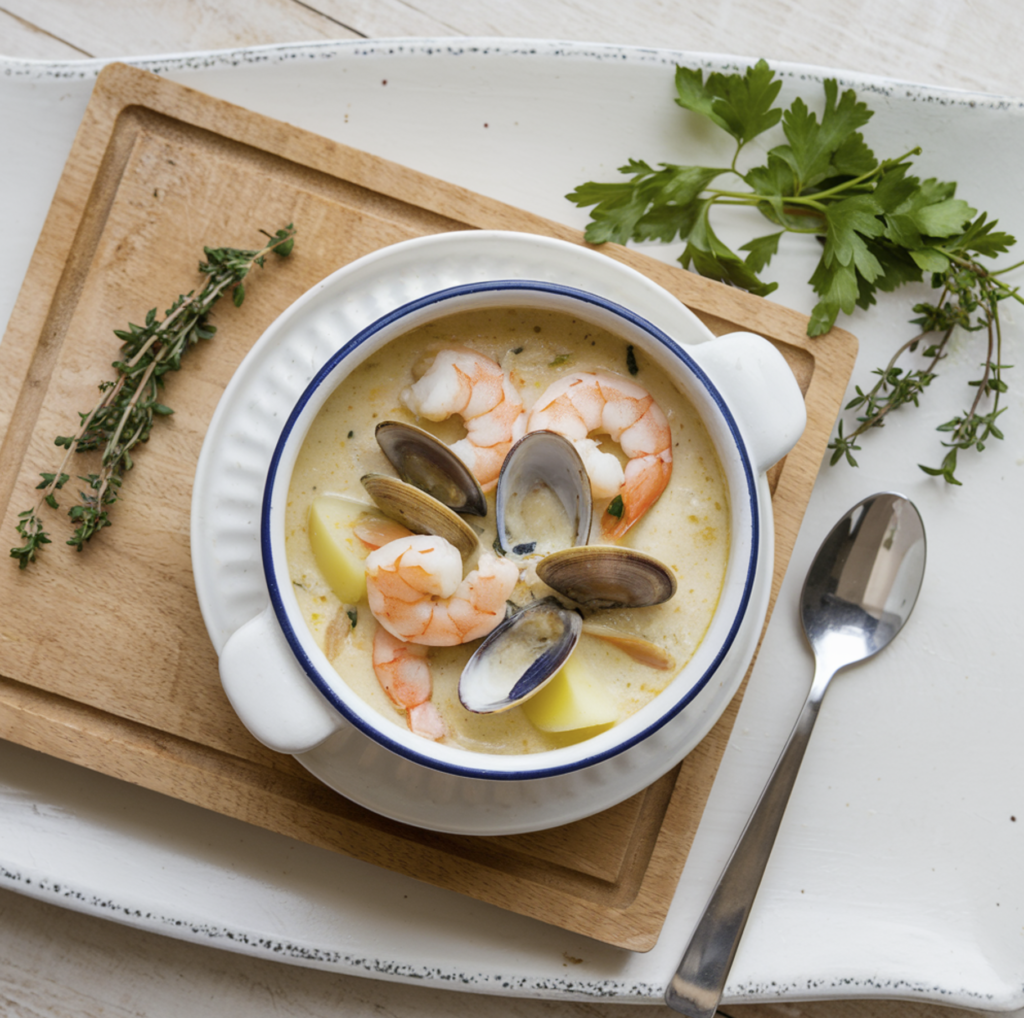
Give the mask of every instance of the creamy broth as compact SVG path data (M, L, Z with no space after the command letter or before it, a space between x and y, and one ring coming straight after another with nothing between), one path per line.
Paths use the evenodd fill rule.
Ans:
M319 572L309 543L309 507L316 496L334 493L372 505L359 479L367 473L395 474L373 436L376 424L387 419L415 424L450 444L465 434L458 417L439 423L417 419L400 401L401 392L420 376L440 349L464 345L493 358L508 371L528 410L550 383L572 371L612 370L648 390L664 412L672 429L672 479L656 503L619 543L653 554L673 571L679 586L674 597L659 606L584 613L588 620L655 643L670 655L675 667L663 670L641 664L605 640L584 634L575 654L614 700L620 721L654 698L690 659L707 630L720 596L729 549L729 504L725 479L709 436L696 410L672 385L663 369L636 350L637 375L629 375L625 341L579 318L558 312L510 308L459 313L408 332L362 363L331 396L314 421L299 455L290 484L286 521L286 550L298 603L314 638L350 687L382 715L405 728L405 715L393 706L376 678L370 656L376 623L364 598L358 605L341 604ZM456 691L463 665L480 641L460 646L429 649L434 701L447 727L446 744L497 754L538 752L577 741L583 733L557 734L538 731L519 707L494 715L476 715L462 708ZM527 557L511 600L520 606L548 594ZM495 539L494 494L490 492L487 517L465 517L479 534L481 549L490 549ZM609 501L595 501L593 540L599 541L599 520ZM621 452L605 435L601 450ZM559 515L552 498L549 512Z

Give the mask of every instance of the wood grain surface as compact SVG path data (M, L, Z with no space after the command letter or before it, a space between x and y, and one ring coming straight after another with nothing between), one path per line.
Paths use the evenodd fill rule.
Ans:
M143 55L303 40L395 36L488 34L507 37L563 38L759 56L848 69L922 82L1008 94L1021 92L1015 59L999 59L1012 44L1017 11L1007 0L940 6L919 0L894 5L877 0L781 0L770 4L743 0L713 5L646 0L633 4L599 0L584 4L566 0L515 0L493 5L470 0L422 0L414 6L395 0L151 0L144 4L99 0L83 5L70 0L7 0L0 9L0 53L16 58L72 61L90 56ZM329 1015L498 1015L516 1018L625 1018L638 1012L628 1005L491 998L310 971L179 942L71 912L7 892L0 892L0 1013L17 1016L114 1015ZM731 1018L961 1018L969 1012L919 1004L873 1000L728 1007Z
M294 221L300 233L295 255L264 270L241 309L215 315L219 337L199 347L166 391L176 414L140 456L113 528L79 555L51 546L33 570L0 570L0 601L19 604L34 619L35 639L1 636L0 733L9 740L314 844L346 853L621 947L647 951L657 939L730 732L740 695L697 750L679 768L633 798L599 815L552 831L505 838L454 838L402 827L330 793L290 758L271 753L247 734L223 695L193 589L188 544L191 484L204 434L222 391L250 346L277 314L329 272L381 246L427 233L481 227L542 233L582 243L574 231L116 63L101 73L0 352L0 405L12 408L0 449L4 527L12 532L18 511L33 503L39 463L51 454L52 436L68 430L68 408L92 405L96 381L117 350L108 323L142 319L138 281L177 274L188 282L203 237L242 247L247 224L262 220L269 229ZM607 247L609 253L661 282L707 321L713 331L756 330L779 345L805 392L809 424L799 444L771 473L776 532L775 597L855 358L856 341L838 329L824 342L808 339L804 316L624 249ZM108 653L121 639L147 648L147 655ZM135 606L127 620L118 607Z

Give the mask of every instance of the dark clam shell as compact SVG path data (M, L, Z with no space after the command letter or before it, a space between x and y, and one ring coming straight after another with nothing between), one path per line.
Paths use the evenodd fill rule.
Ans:
M563 666L578 642L582 629L582 620L576 612L564 608L552 599L544 599L531 604L512 615L493 631L476 650L463 669L459 684L460 701L467 710L483 714L500 712L516 705L540 690Z
M617 546L594 545L565 549L548 555L536 565L537 575L545 584L572 601L587 608L626 608L656 605L668 600L675 594L677 585L673 572L654 557L627 547Z
M398 421L382 421L376 428L375 435L379 445L402 479L426 492L455 512L486 517L487 509L485 496L477 480L458 456L445 444L425 430Z

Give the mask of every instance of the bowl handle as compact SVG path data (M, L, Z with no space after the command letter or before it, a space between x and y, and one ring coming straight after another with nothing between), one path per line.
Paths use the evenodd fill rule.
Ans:
M262 743L278 753L297 754L313 748L347 723L303 673L282 631L272 608L268 606L264 611L241 627L228 639L218 660L222 685L232 706L247 729Z
M763 473L787 454L801 437L806 425L806 407L796 379L781 353L766 338L747 332L737 332L717 337L713 341L689 348L689 352L707 373L724 398L737 422L757 472Z

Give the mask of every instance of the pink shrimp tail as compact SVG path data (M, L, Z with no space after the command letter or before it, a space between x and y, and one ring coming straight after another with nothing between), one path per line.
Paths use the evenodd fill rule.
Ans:
M627 464L622 492L623 513L619 518L606 512L602 519L602 532L606 539L619 539L637 522L662 493L670 480L672 471L671 450L666 450L661 453L632 460Z
M409 709L407 713L408 724L413 733L422 737L437 741L443 738L448 734L446 725L433 703L429 701Z
M417 734L436 741L447 734L443 720L436 708L430 701L432 693L432 681L427 657L428 647L405 643L378 625L373 640L373 666L381 686L396 707L405 711L410 729Z
M407 710L429 700L432 692L431 676L426 657L428 652L426 647L409 644L392 635L381 626L377 626L373 643L373 663L375 672L382 687L396 707Z

